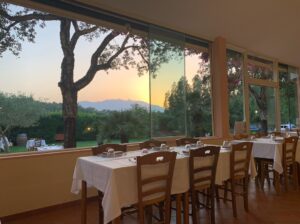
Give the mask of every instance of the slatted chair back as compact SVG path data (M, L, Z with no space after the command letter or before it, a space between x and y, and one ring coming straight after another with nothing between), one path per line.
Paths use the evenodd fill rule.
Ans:
M148 140L139 144L139 148L141 149L145 148L149 149L153 147L158 147L162 145L160 144L166 144L166 142L165 141L161 141L153 139L149 139L151 140Z
M211 187L209 186L214 186L217 166L219 156L220 148L221 147L213 146L207 146L205 147L204 147L193 150L190 151L189 164L190 186L192 191L197 190L205 189Z
M113 151L120 151L125 152L127 151L127 147L126 145L116 144L102 144L104 145L100 145L92 148L92 154L94 155L98 155L104 152L106 152L111 148L115 150Z
M278 131L274 131L269 134L279 137L283 136L282 135L282 133Z
M248 134L236 134L238 135L234 135L233 138L234 140L238 140L245 139L249 137Z
M198 142L200 140L196 138L185 137L183 138L176 139L176 145L179 146L185 145L188 144L194 144Z
M233 144L232 146L232 150L230 154L230 173L231 179L239 179L247 177L249 172L249 166L252 150L253 143L251 142L241 142L243 143Z
M172 181L176 156L176 152L169 152L165 151L163 152L157 152L146 155L145 156L137 157L137 175L138 197L139 223L144 223L144 207L148 205L152 205L160 202L164 202L165 208L164 223L170 223L170 212L171 196L170 198L171 191Z
M294 164L296 155L297 145L298 141L298 137L294 136L283 139L285 140L284 141L283 148L283 163L286 167L287 166Z

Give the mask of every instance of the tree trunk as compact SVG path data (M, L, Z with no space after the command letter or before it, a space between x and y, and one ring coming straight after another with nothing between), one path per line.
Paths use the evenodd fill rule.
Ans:
M75 59L73 50L74 50L71 43L70 38L71 21L67 19L62 19L60 26L60 38L62 50L64 55L61 66L61 79L59 85L62 94L63 102L63 108L64 130L64 148L71 148L76 147L76 128L77 106L77 97L78 91L75 86L74 81L74 69Z
M68 89L64 89L63 92L63 108L64 128L64 148L72 148L76 147L76 127L77 107L77 92L76 90Z

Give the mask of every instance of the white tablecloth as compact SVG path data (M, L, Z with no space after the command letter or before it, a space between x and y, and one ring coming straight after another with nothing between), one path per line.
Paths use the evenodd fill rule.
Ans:
M128 152L126 156L119 158L103 158L96 156L81 157L77 160L73 176L73 180L71 192L78 194L81 189L81 181L85 180L89 186L93 186L104 193L102 204L104 212L104 222L106 223L121 215L121 208L125 206L134 204L138 202L137 192L136 163L131 160L130 158L141 155L141 151L134 151L132 152ZM187 192L189 188L188 157L182 154L182 148L177 147L173 150L178 152L177 159L175 165L171 194L175 194ZM229 179L230 175L230 168L229 164L230 158L230 152L226 150L221 150L218 163L216 178L216 184L222 184L223 181ZM253 156L251 160L250 173L252 177L256 176L255 166Z
M26 144L26 148L29 149L35 147L35 141L37 140L33 139L31 139L27 141ZM46 146L46 143L44 139L41 139L41 146Z
M60 150L64 149L64 147L60 145L54 145L50 146L47 146L37 147L37 151L49 151L56 150Z
M279 141L274 141L269 138L258 138L249 142L253 142L253 157L261 158L272 159L274 160L273 167L277 172L281 174L283 172L282 161L282 149L283 143ZM297 146L296 161L300 163L300 142L298 142ZM235 140L232 142L241 142L246 140ZM276 138L282 140L284 139L282 138Z

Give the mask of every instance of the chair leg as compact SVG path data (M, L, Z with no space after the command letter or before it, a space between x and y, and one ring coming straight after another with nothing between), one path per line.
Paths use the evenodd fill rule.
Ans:
M244 178L243 179L243 191L244 207L245 211L249 212L248 211L248 178L246 177Z
M139 206L138 211L138 216L139 224L144 224L145 223L144 220L144 208L141 206Z
M278 172L274 170L273 169L274 182L274 186L277 193L280 193L280 177Z
M224 204L227 200L228 186L228 181L225 181L224 186L224 196L223 198Z
M231 190L232 202L233 216L236 217L237 217L237 213L236 202L235 187L235 183L233 179L230 180L231 186Z
M299 170L298 169L296 161L293 165L293 184L295 185L295 189L298 190L299 187L298 182L299 181L298 178L298 174Z
M288 178L287 167L284 167L283 173L284 183L285 190L288 191Z
M215 196L216 188L214 187L212 187L211 190L210 200L211 208L210 214L211 224L215 224L215 198L214 200Z
M218 203L220 200L219 191L218 186L215 186L215 193L217 201Z
M160 202L159 205L159 217L160 221L164 220L164 215L163 211L164 207L164 203L162 202ZM176 205L176 210L177 208L177 203Z
M197 208L197 193L194 191L191 192L192 209L192 219L193 223L197 224L198 223Z
M177 195L176 196L176 223L181 224L181 210L182 196L183 195L179 194Z

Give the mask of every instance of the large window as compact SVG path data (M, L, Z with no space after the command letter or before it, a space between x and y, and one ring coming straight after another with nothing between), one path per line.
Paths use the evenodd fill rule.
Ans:
M297 88L299 80L298 72L297 69L291 66L286 65L282 64L279 64L279 74L280 96L280 102L281 128L283 129L287 128L288 129L295 128L297 124L298 113L297 92Z
M0 112L0 117L1 137L6 136L13 145L8 152L27 151L26 142L30 139L44 139L47 144L63 145L56 141L73 135L75 126L77 146L82 147L111 142L136 142L155 137L186 135L197 136L212 135L210 57L208 49L208 43L190 38L182 34L152 27L137 30L127 26L117 31L110 27L98 26L80 21L72 20L51 15L51 21L44 21L42 15L31 22L18 25L10 32L5 33L7 41L15 40L1 53ZM1 7L13 16L15 13L22 14L31 13L33 10L1 2ZM14 26L12 21L8 18L3 20L3 26ZM67 136L63 136L65 130L70 131ZM45 14L36 10L37 14ZM21 119L11 119L17 116ZM0 150L7 152L7 148ZM17 36L14 32L19 32Z

